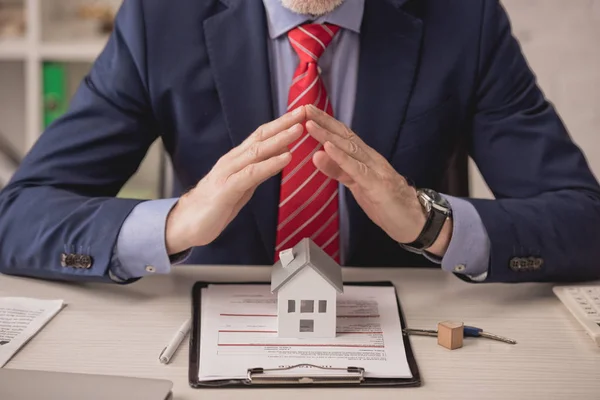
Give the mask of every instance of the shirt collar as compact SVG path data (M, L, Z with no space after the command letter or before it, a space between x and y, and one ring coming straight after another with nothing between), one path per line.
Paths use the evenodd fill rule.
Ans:
M263 0L266 11L269 34L272 40L286 33L290 30L305 22L326 23L330 23L355 32L360 33L360 28L364 10L364 0L346 0L339 6L331 12L317 18L307 15L297 14L282 5L281 0Z

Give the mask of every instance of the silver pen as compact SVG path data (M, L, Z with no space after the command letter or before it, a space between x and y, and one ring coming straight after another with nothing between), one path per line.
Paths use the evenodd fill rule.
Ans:
M167 345L163 349L160 354L159 357L160 362L167 365L170 361L173 355L185 337L188 333L190 329L191 323L191 319L187 319L181 326L174 335Z

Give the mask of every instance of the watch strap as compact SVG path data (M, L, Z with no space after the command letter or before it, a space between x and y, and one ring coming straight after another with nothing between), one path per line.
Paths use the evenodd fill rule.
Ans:
M434 208L432 208L426 220L425 224L418 237L412 242L403 245L419 250L423 250L430 247L437 239L448 216L448 215Z

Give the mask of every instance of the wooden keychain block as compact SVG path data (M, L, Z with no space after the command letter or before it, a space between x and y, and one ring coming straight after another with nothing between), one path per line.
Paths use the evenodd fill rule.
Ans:
M446 321L438 323L438 345L442 346L448 349L452 350L463 347L464 329L464 324L459 322Z

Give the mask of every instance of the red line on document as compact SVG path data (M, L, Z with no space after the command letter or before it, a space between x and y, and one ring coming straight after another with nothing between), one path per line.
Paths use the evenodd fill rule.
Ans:
M277 333L277 331L273 330L220 330L217 332L222 333Z
M269 344L249 343L245 344L241 343L226 343L224 344L218 344L218 346L225 347L337 347L360 348L386 348L382 345L362 345L340 344Z
M226 313L220 313L220 316L229 316L250 317L277 317L277 315L275 314L246 314ZM379 315L339 315L336 317L341 318L378 318L381 316Z
M225 313L221 313L220 316L231 316L250 317L277 317L277 315L275 314L241 314Z
M220 330L217 332L222 333L276 333L279 331L273 330ZM341 332L336 332L339 334L383 334L383 332L379 331L345 331Z

